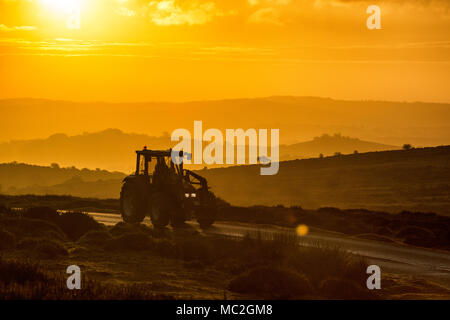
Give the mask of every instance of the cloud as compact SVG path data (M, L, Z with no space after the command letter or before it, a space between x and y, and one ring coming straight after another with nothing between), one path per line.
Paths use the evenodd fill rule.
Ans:
M448 0L380 0L379 3L388 4L411 4L427 6L432 6L434 5L450 7L450 1ZM330 0L334 2L345 3L372 3L375 1L371 0Z
M257 7L256 11L251 14L248 19L248 22L253 23L263 23L281 26L285 25L280 17L281 14L280 11L281 11L280 7L289 5L291 2L291 0L247 0L251 7Z
M271 6L286 5L290 3L292 1L290 0L248 0L249 4L252 6L262 5Z
M151 21L157 25L167 26L172 25L196 25L208 23L217 17L234 14L234 12L226 12L218 8L215 2L211 1L167 0L153 0L149 1L137 0L119 0L119 13L123 15L132 16L138 15L148 17Z
M198 3L193 3L188 7L184 9L173 0L164 0L162 1L152 1L149 5L149 16L154 23L158 25L181 25L186 24L191 25L200 24L204 24L212 20L212 18L216 16L216 7L214 2L208 2L200 4Z
M9 27L3 24L0 24L0 31L4 32L21 31L32 31L38 29L34 26L17 26Z
M272 7L267 7L269 8L262 8L251 14L248 20L251 23L266 23L275 25L280 26L285 25L281 22L280 17L280 15L277 9Z

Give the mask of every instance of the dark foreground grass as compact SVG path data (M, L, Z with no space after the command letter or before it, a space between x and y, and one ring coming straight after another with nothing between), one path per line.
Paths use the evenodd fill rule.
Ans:
M450 250L450 217L428 212L417 212L403 211L396 214L363 209L342 209L330 207L326 207L315 210L304 209L298 206L262 206L242 207L232 206L221 200L217 221L236 221L257 224L269 224L287 227L295 227L299 224L305 224L309 226L325 230L336 231L351 236L382 241L394 241L416 246L446 250ZM8 211L7 207L18 207L25 208L46 206L61 210L104 212L120 212L119 201L115 199L104 200L96 199L86 199L67 196L38 196L32 195L14 196L0 195L0 213ZM81 235L75 230L73 235L69 235L72 239ZM66 224L71 227L72 223L67 219ZM64 228L63 218L60 227ZM87 219L84 223L89 223Z
M450 250L450 217L438 215L434 213L403 211L397 214L361 209L342 209L330 207L326 207L315 210L308 210L297 206L287 207L281 205L272 207L262 206L245 207L225 206L220 209L219 220L264 224L273 224L286 227L295 227L302 224L326 230L336 231L351 236L377 239L383 241L394 241L416 246L446 250Z
M92 299L99 300L125 300L174 299L171 296L153 293L148 286L140 284L122 285L109 284L107 285L85 277L81 281L83 287L82 290L68 290L66 283L66 277L55 273L46 272L36 262L26 261L7 260L0 258L0 300L88 300Z
M300 246L297 236L280 234L266 241L263 235L249 235L239 240L201 234L190 228L156 230L143 225L119 223L108 228L90 220L81 214L71 213L59 214L47 209L38 208L20 212L12 212L0 216L0 236L6 244L0 251L12 258L0 259L0 297L7 299L156 299L173 297L162 294L154 294L151 286L144 283L130 283L118 286L113 280L106 283L87 278L83 280L83 289L79 291L67 290L65 269L56 274L48 271L39 261L54 261L66 266L81 252L85 258L113 265L119 257L157 257L173 264L180 265L196 274L216 275L221 282L222 290L258 299L303 299L307 298L358 299L379 298L365 287L367 263L361 258L335 248L315 246ZM69 225L64 220L64 216L68 217ZM26 261L17 256L28 257Z
M355 299L369 299L378 298L377 294L366 289L366 261L360 257L344 252L338 248L315 246L304 247L299 245L299 239L295 236L281 234L269 241L262 236L253 236L249 235L242 239L234 240L222 237L214 237L192 233L191 230L157 231L144 226L120 223L109 230L109 235L102 233L88 233L78 241L88 247L101 248L109 252L123 253L136 252L184 261L185 267L200 270L214 270L225 274L229 280L226 289L235 292L248 295L254 298L275 299L327 298L340 299L348 298ZM337 284L347 284L341 291L337 290Z

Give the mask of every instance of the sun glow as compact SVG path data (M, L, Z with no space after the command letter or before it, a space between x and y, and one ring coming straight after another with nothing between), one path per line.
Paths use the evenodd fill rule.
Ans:
M41 0L41 3L45 6L57 11L64 13L73 13L81 10L81 4L82 0Z
M42 5L47 8L48 8L57 13L62 14L66 17L67 15L66 27L69 29L80 29L81 23L81 12L82 0L41 0Z

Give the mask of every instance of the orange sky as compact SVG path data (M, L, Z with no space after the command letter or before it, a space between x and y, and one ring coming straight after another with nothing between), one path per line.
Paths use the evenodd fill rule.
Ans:
M304 0L15 0L0 0L0 98L32 97L82 101L90 100L117 101L176 101L281 95L329 96L335 98L450 102L450 3L445 0L424 1ZM366 25L366 7L374 3L381 7L382 30L367 30ZM79 10L81 20L70 19Z

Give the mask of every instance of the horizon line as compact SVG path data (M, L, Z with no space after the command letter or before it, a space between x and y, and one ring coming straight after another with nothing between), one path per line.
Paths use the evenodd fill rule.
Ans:
M367 99L336 98L323 96L297 95L269 95L267 96L246 97L224 98L197 99L178 101L159 100L133 101L118 101L96 100L67 100L51 98L26 97L6 98L0 98L0 102L11 101L18 101L23 100L34 101L61 102L79 104L93 104L97 103L102 104L166 104L181 104L198 103L213 102L228 101L251 100L258 100L280 98L303 99L315 99L350 102L370 102L393 103L415 104L419 103L424 104L441 104L443 105L450 104L450 101L446 102L438 101L398 100Z

